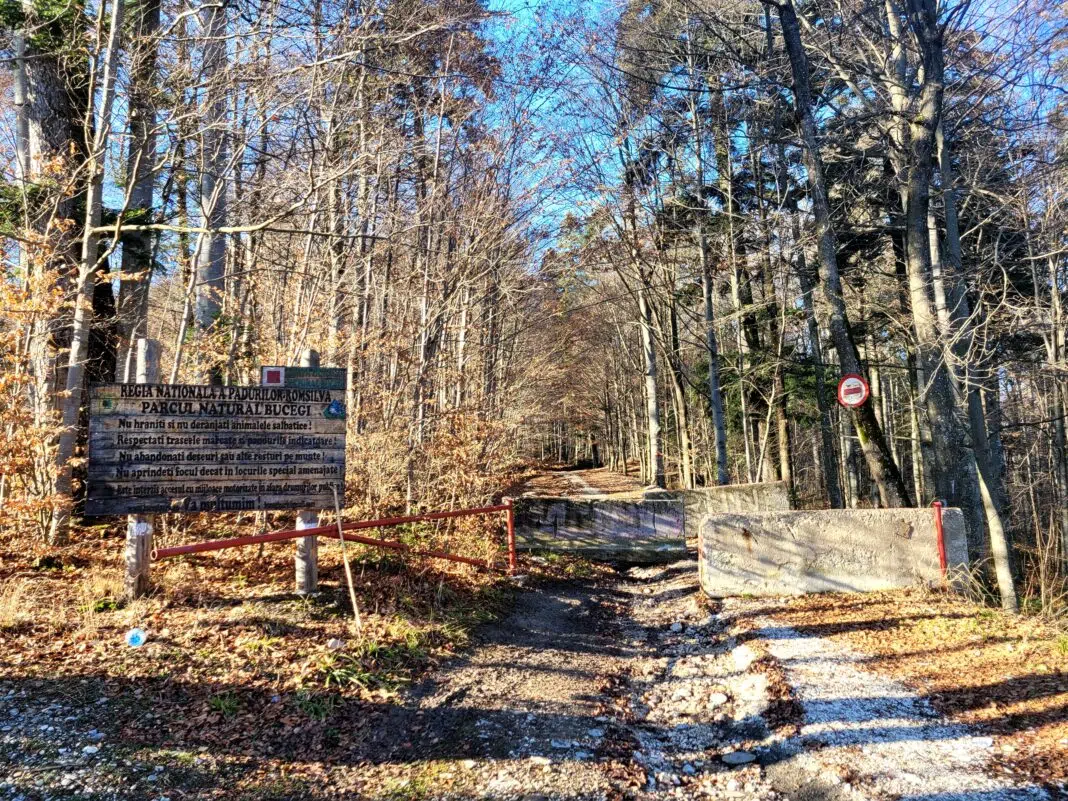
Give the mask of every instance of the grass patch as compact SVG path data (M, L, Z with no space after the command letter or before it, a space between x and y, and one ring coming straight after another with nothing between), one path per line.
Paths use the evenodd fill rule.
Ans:
M290 801L295 798L307 798L312 790L316 788L315 784L307 780L287 777L276 779L254 786L244 788L236 798L240 801Z
M311 719L321 722L329 718L342 702L336 694L317 693L306 690L302 690L297 693L296 702L298 708Z
M91 602L80 607L80 611L84 613L100 613L116 611L122 607L122 602L117 599L109 597L104 597Z
M342 688L354 685L367 690L395 691L410 680L412 670L426 659L426 652L419 643L419 636L414 633L412 639L394 644L384 644L378 641L366 640L359 642L352 652L329 653L319 658L316 673L317 682L324 688L336 687Z
M221 714L226 718L230 718L236 715L240 708L240 701L234 692L226 692L209 697L209 707L214 711Z
M439 762L428 762L420 765L415 775L405 778L393 779L385 784L381 793L375 796L378 801L422 801L441 791L441 775L446 771L445 766Z
M282 639L277 637L261 636L255 637L245 638L237 642L237 646L248 653L254 655L264 655L279 650L284 644Z
M583 557L572 554L555 551L538 550L532 560L534 564L540 567L540 571L557 578L577 578L581 579L590 578L598 574L598 569L593 563Z

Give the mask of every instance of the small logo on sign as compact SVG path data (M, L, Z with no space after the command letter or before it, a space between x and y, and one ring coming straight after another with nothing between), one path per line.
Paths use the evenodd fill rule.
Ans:
M272 386L281 387L285 385L285 370L281 367L268 367L263 369L261 384L263 386Z
M345 416L345 409L343 404L338 400L334 400L325 408L323 414L328 419L343 419Z

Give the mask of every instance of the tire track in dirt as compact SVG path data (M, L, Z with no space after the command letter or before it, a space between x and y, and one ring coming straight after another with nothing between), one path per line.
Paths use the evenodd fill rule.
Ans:
M436 777L452 785L434 798L524 798L528 797L603 798L612 785L598 756L614 719L605 713L603 688L643 646L620 640L618 621L625 612L625 597L614 584L575 580L535 582L521 591L508 618L481 631L475 648L414 689L405 707L397 711L387 728L392 731L378 747L388 752L387 762L412 762L410 782L416 782L431 764Z

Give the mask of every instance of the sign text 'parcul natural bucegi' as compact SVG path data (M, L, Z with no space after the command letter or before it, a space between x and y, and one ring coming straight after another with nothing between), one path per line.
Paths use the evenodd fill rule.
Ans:
M89 462L86 515L168 512L220 512L263 509L330 508L334 503L334 490L342 493L345 470L345 394L343 390L271 387L201 386L153 384L112 384L90 388Z

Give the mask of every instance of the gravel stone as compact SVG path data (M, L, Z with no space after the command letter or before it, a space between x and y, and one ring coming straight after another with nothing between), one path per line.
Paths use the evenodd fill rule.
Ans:
M738 766L747 764L756 761L756 756L750 752L744 751L735 751L721 755L721 761L730 766Z

